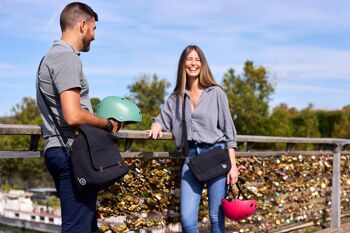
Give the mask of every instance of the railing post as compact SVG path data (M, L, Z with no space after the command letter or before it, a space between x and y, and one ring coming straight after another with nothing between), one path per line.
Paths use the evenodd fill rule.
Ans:
M131 148L133 141L133 139L126 139L125 142L125 152L129 152Z
M337 144L334 150L333 155L333 163L332 184L332 197L331 216L331 220L330 227L333 228L340 229L341 225L341 187L340 183L341 169L341 163L340 165L341 158L341 152L342 146L341 144Z
M29 149L31 151L37 151L38 149L38 145L41 135L31 135L31 139Z

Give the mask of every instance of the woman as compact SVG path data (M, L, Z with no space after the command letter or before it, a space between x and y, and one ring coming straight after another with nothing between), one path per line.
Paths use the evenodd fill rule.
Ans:
M185 48L180 57L178 68L176 87L152 125L149 134L151 138L156 139L162 137L162 130L167 131L172 130L175 139L176 145L179 149L183 148L182 137L182 105L184 100L185 106L185 116L189 149L187 157L191 158L214 147L225 147L228 149L232 167L228 173L213 179L207 182L208 195L209 201L209 211L212 233L221 232L225 232L224 215L221 206L221 200L225 197L226 191L226 184L232 185L237 181L239 173L237 169L235 157L236 139L236 132L229 109L227 97L222 89L215 81L203 53L199 47L195 45L190 45ZM197 180L193 175L186 160L182 167L181 178L181 223L183 232L198 232L197 224L198 220L198 210L204 183Z

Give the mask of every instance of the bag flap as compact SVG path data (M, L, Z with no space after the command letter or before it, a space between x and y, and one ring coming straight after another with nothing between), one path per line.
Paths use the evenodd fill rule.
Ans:
M212 149L198 155L190 159L190 163L192 164L193 169L197 170L196 171L196 172L201 173L206 171L210 168L213 167L218 164L223 163L227 158L229 162L228 151L225 149L220 148L222 147L216 147Z
M93 166L97 170L102 168L106 168L117 165L121 162L121 155L118 148L117 143L117 139L113 134L109 133L104 130L93 127L87 125L79 126L81 133L83 133L87 141L90 150L90 154Z

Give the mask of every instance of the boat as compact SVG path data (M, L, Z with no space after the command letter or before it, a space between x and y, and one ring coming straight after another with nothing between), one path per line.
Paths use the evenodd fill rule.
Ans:
M24 229L28 229L37 231L42 232L53 233L60 232L61 226L61 222L60 209L47 206L34 204L32 200L33 193L22 190L11 190L8 192L0 192L0 224L16 227Z

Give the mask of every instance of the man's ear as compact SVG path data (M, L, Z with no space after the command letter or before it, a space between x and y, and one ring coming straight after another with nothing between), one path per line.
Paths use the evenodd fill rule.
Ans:
M84 33L86 29L87 25L86 21L85 20L81 20L79 24L80 24L80 31Z

